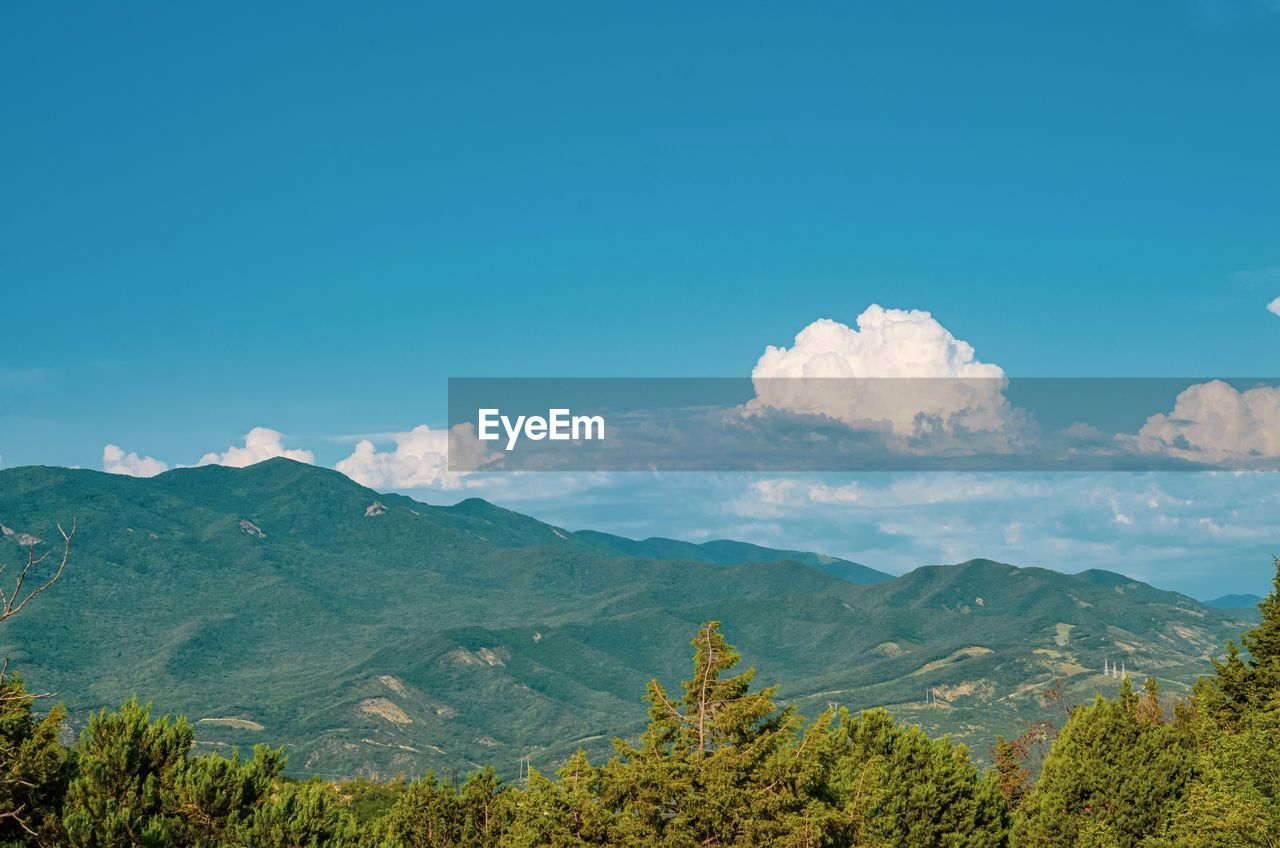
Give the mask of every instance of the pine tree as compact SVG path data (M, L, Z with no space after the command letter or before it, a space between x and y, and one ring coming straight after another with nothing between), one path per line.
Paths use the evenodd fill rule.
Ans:
M457 801L460 818L459 845L468 848L490 848L497 845L498 839L506 828L510 819L508 791L503 788L492 767L486 767L470 776L459 791Z
M708 622L694 639L694 675L683 684L684 697L674 702L656 680L649 683L650 724L637 747L615 739L617 755L601 772L601 798L615 814L614 844L629 846L746 845L773 844L824 845L833 826L831 809L804 789L827 743L826 727L797 740L800 722L791 709L779 710L773 700L775 688L751 691L754 669L731 675L740 658L719 632L719 622Z
M68 845L78 848L109 848L131 846L164 846L168 848L216 848L243 843L245 830L265 807L278 804L282 796L276 791L285 762L282 750L257 745L252 758L243 761L236 753L230 759L215 755L190 757L195 731L185 719L151 718L149 705L140 707L135 698L115 712L104 711L92 717L75 754L75 775L67 789L62 819Z
M174 812L179 821L175 828L177 843L195 848L219 848L226 837L248 822L254 810L268 801L284 767L285 759L282 749L272 749L264 745L257 745L251 759L244 761L234 752L230 759L215 755L188 759L185 767L177 772L171 785L166 788L165 806Z
M171 723L167 716L153 723L150 718L150 705L140 706L135 698L113 713L104 710L92 718L82 737L77 760L77 773L68 790L64 818L68 844L74 848L168 848L179 841L180 820L165 804L167 792L187 764L187 755L194 738L192 726L182 717Z
M1274 703L1261 709L1252 709L1240 716L1227 716L1199 703L1192 717L1194 734L1199 744L1196 772L1164 840L1157 844L1162 848L1238 848L1280 844L1280 711Z
M1014 741L1008 741L1001 735L992 749L993 769L996 774L1002 794L1010 811L1016 811L1031 788L1030 771L1024 766L1026 755L1022 747Z
M1259 605L1261 620L1259 624L1243 635L1241 641L1247 657L1234 642L1228 643L1226 659L1214 662L1216 675L1209 685L1200 688L1198 694L1201 702L1229 725L1239 721L1250 711L1265 708L1270 701L1280 694L1280 557L1272 557L1276 570L1272 591Z
M19 844L29 839L52 844L58 833L57 813L69 778L70 762L66 751L58 742L58 735L65 718L65 710L59 704L41 718L32 711L36 698L26 690L20 676L0 674L0 812L0 844Z
M357 848L359 834L355 821L329 784L314 780L303 783L284 783L268 801L255 807L244 823L236 827L225 843L225 848Z
M1195 690L1195 735L1199 745L1197 773L1168 832L1166 843L1171 846L1244 846L1280 844L1280 558L1273 558L1277 570L1272 592L1258 605L1262 621L1242 637L1244 652L1234 643L1228 643L1226 658L1215 662L1215 677L1201 680Z
M837 800L852 823L854 844L868 844L890 848L912 848L923 845L946 845L958 848L987 848L1004 844L1007 827L1007 807L998 774L982 777L963 746L952 744L947 738L931 739L917 726L901 727L883 710L868 710L857 716L844 715L841 726L843 745L834 766L833 784Z
M1016 818L1012 842L1015 848L1071 848L1083 834L1112 834L1119 848L1133 848L1165 832L1194 772L1193 741L1181 713L1174 722L1166 722L1159 707L1159 692L1152 681L1140 697L1126 679L1116 700L1096 699L1094 704L1074 711L1045 762L1041 776Z
M462 816L457 794L452 788L438 783L433 774L429 773L424 777L410 783L388 812L373 828L374 844L382 848L440 848L460 845Z
M1276 569L1272 590L1258 606L1262 621L1242 638L1242 642L1249 653L1253 667L1262 669L1269 675L1280 673L1276 667L1280 662L1280 556L1272 558Z
M553 846L557 848L580 848L609 845L613 814L599 799L600 774L580 748L558 772L558 780L550 780L531 768L527 789L514 799L512 807L513 822L501 842L503 848L534 848L538 846Z
M1105 819L1098 817L1090 817L1084 821L1071 848L1119 848L1120 844L1114 829Z

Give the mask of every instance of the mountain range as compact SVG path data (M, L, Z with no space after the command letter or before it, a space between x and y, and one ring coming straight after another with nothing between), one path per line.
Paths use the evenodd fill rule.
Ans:
M727 541L698 544L657 538L640 541L589 531L571 532L475 498L441 507L366 488L333 471L276 458L241 470L216 466L175 470L147 479L65 468L27 467L0 471L0 564L20 556L20 534L46 535L55 522L78 521L66 577L21 615L0 625L0 648L34 689L56 691L79 727L94 710L137 696L196 721L198 745L209 751L266 742L287 746L291 772L332 777L461 772L488 763L513 776L522 757L547 770L580 746L601 758L613 736L633 737L645 724L644 686L652 676L676 686L688 667L691 638L701 622L716 619L765 683L779 683L781 698L813 716L828 706L886 706L900 719L965 740L981 758L996 737L1058 710L1041 697L1050 686L1079 701L1120 686L1115 664L1135 678L1154 674L1169 691L1183 692L1248 624L1249 611L1217 608L1104 570L1068 574L983 560L922 567L898 578L840 558Z
M1256 618L1256 608L1264 599L1258 595L1250 594L1228 594L1206 601L1206 605L1218 609L1233 610L1243 612L1251 619Z

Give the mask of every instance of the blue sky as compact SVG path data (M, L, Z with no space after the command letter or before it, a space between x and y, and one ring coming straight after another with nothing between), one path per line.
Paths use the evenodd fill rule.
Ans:
M783 10L768 4L384 4L375 9L320 2L266 10L247 4L28 5L6 10L0 49L5 131L0 132L0 283L5 321L0 369L0 455L4 466L39 463L100 467L106 443L178 465L236 444L251 427L273 427L329 465L352 450L333 435L398 432L443 421L448 376L746 376L767 344L784 345L819 317L851 324L870 304L926 311L1011 376L1274 375L1280 318L1264 309L1280 292L1280 49L1280 8L1263 0L1143 3L815 4Z

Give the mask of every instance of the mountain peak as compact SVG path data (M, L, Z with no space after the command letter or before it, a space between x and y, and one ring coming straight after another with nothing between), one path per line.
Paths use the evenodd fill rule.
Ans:
M249 486L262 491L268 491L296 485L305 481L332 487L368 491L365 487L339 471L285 457L273 457L250 465L238 467L213 464L177 468L166 471L152 479L164 483L178 482L191 484L197 481L203 482L220 478L234 485Z
M41 687L58 690L76 715L139 693L199 718L237 717L290 747L308 767L332 772L449 769L495 759L508 768L533 744L550 760L570 755L581 743L566 727L600 726L592 752L607 757L609 736L635 733L645 714L634 698L654 673L677 680L690 633L709 618L723 619L738 644L807 711L825 709L833 690L850 710L887 705L936 732L964 731L977 746L1036 713L1027 692L1061 677L1083 697L1096 690L1105 658L1123 655L1135 674L1158 669L1163 679L1188 686L1242 624L1240 618L1107 572L1069 575L982 559L923 568L894 580L850 561L723 540L699 544L659 538L637 541L599 533L572 533L474 497L440 508L366 489L336 471L279 458L244 468L205 466L139 479L93 471L35 468L0 471L0 521L16 536L74 517L80 524L68 580L3 637ZM256 731L205 721L200 741L243 746L259 741ZM954 709L917 711L924 687L938 687ZM386 719L385 700L412 724ZM342 674L333 674L335 651L343 658Z

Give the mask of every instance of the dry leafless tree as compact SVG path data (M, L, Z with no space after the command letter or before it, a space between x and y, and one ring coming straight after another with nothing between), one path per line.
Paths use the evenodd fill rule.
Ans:
M28 581L38 579L37 574L41 571L41 567L57 549L52 547L37 556L37 547L42 541L39 535L20 537L27 554L25 565L18 574L11 589L6 590L5 584L0 584L0 623L22 611L31 600L57 583L65 571L76 527L74 521L69 532L58 523L57 528L63 540L61 556L53 573L33 586ZM7 657L0 666L0 691L6 680L9 662ZM0 580L4 577L8 564L0 564ZM0 693L0 701L7 698L13 693Z
M42 541L38 536L19 535L15 537L26 550L26 563L8 588L8 581L0 582L0 623L22 611L33 598L49 589L61 579L66 567L76 527L74 521L69 532L56 525L63 540L61 555L53 572L47 578L39 575L47 569L42 567L49 558L57 553L57 548L52 546L37 556L37 547ZM0 787L5 788L3 794L8 797L11 791L32 788L31 783L24 778L18 762L17 749L7 743L0 743ZM31 694L20 687L5 687L9 663L7 657L0 665L0 708L14 701L29 703L37 698L49 697L50 693ZM29 823L25 804L4 804L0 801L0 820L11 820L30 836L40 841L40 836ZM0 579L4 578L8 565L0 563Z

